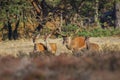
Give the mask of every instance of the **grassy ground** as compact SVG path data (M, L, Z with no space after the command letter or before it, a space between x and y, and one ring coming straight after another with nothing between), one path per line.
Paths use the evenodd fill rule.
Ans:
M35 53L30 53L30 55L26 55L33 51L33 45L32 40L22 40L10 41L0 42L0 80L119 80L120 78L120 38L118 37L91 37L89 42L93 42L98 44L102 47L103 51L101 52L85 52L84 54L70 55L69 54L69 50L68 52L62 44L62 39L49 40L51 41L49 42L53 42L57 43L58 47L58 51L57 56L52 55L47 52L45 54ZM44 44L44 41L40 39L38 39L37 42L43 42Z
M8 41L0 42L0 55L5 55L10 54L16 56L16 54L21 53L23 53L30 54L28 53L33 51L33 49L34 43L33 45L32 40L17 40L15 41ZM120 38L118 37L91 37L90 40L90 42L93 42L99 44L100 47L104 50L104 49L115 50L120 50ZM62 38L58 38L60 39L51 39L48 41L52 42L57 43L57 48L58 48L57 50L57 54L55 55L59 55L61 53L70 52L66 47L62 45ZM37 39L37 42L42 42L44 45L44 41L41 39Z

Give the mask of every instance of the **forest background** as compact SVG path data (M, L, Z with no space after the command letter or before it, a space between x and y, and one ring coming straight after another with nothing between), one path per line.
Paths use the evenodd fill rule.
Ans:
M119 15L120 11L119 10L120 3L119 0L1 0L0 3L0 14L1 12L0 19L0 39L3 40L10 40L15 39L13 40L24 38L30 38L34 35L32 34L40 33L41 35L45 35L45 33L49 33L58 29L61 33L69 35L71 34L75 35L86 36L95 36L93 37L102 36L106 36L119 35L120 33L119 27L120 28L119 22L120 24ZM55 33L53 37L61 37Z

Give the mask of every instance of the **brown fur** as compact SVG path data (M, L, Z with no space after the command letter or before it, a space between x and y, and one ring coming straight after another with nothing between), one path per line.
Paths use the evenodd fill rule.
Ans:
M36 37L37 39L38 34L33 36L34 50L41 52L48 51L52 53L53 54L55 54L57 50L57 44L55 43L51 43L49 42L49 38L53 33L53 32L49 34L47 34L45 35L44 40L45 44L39 43L35 43L36 41Z
M84 48L86 44L85 43L85 38L83 37L77 37L73 39L71 43L72 44L70 44L73 49L80 49Z
M67 38L63 40L63 44L65 44L67 48L73 51L78 51L84 48L86 48L86 41L85 37L76 37L72 39L67 37L65 37Z
M51 48L51 53L54 54L55 54L57 50L57 46L56 43L49 43Z
M46 34L44 39L45 41L45 46L47 47L47 51L52 52L50 53L55 54L57 50L57 45L58 44L49 42L49 37L51 37L51 35L55 32L53 31L52 33L48 34Z
M89 43L89 50L94 51L99 51L100 49L99 45L95 43Z
M36 51L43 52L46 50L46 46L45 48L44 44L40 43L38 43L34 46L36 47Z
M36 51L42 52L47 51L47 47L43 44L42 43L38 43L35 45ZM56 43L49 43L51 50L49 51L53 54L55 54L57 49L57 47Z

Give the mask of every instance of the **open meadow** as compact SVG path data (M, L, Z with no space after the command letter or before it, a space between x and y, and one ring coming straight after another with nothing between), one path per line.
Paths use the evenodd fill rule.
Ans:
M55 55L53 55L49 53L42 53L36 54L38 53L32 53L32 55L29 55L29 53L33 51L33 45L32 40L22 40L10 41L0 42L0 80L119 80L120 78L120 38L118 37L105 37L101 38L97 37L93 37L89 39L91 40L89 41L99 44L102 49L102 51L100 52L84 52L83 54L77 55L70 55L68 51L61 45L62 41L62 39L57 39L53 41L59 45L58 48L58 53ZM39 39L37 42L41 41L42 42L43 40Z
M6 41L0 42L0 55L5 56L3 55L8 55L17 56L17 54L21 53L28 54L33 51L34 47L34 45L32 41L32 39L28 39L30 40L20 40ZM120 49L120 37L91 37L90 40L90 42L97 43L100 47L102 52L104 50L108 50L119 51ZM57 50L56 55L60 55L60 53L69 53L70 51L62 44L63 40L64 39L61 38L57 39L51 39L48 41L52 43L53 42L57 44ZM36 41L37 43L41 42L41 43L45 44L45 41L41 39L37 39Z

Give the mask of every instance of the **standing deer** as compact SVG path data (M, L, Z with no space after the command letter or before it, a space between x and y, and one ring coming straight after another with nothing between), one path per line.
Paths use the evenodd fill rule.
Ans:
M89 42L89 38L87 37L81 37L83 36L79 37L74 37L73 39L70 35L70 37L64 36L63 39L63 43L70 51L71 49L73 53L78 52L85 49L86 50L95 51L99 51L100 49L99 45L95 43L91 43Z
M63 39L63 43L70 51L71 49L73 53L76 52L77 52L83 49L87 48L87 46L89 43L87 39L87 37L84 37L80 36L82 37L77 37L73 38L70 36L71 37L64 36Z

